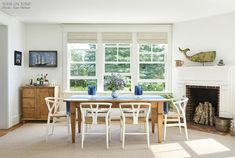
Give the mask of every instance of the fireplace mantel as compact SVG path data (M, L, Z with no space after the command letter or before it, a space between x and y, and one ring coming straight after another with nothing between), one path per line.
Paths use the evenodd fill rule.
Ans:
M231 96L233 96L231 93L231 89L234 81L232 81L232 76L235 76L233 72L234 70L232 66L193 66L189 67L183 66L185 67L177 67L175 73L176 71L177 91L178 95L182 95L185 96L186 94L186 85L208 86L216 86L220 87L220 116L223 116L223 114L228 113L232 111L235 111L234 107L232 107L231 102Z

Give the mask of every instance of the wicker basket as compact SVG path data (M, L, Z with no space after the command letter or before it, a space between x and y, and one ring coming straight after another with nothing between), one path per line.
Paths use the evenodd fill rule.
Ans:
M232 119L230 118L219 117L215 117L215 124L216 130L223 132L229 132L229 131L231 124L232 123L230 123Z
M235 136L235 120L231 120L230 132L231 136Z

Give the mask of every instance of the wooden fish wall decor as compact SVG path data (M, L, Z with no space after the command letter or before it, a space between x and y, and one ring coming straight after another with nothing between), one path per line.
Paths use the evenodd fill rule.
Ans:
M188 57L187 52L191 50L189 48L183 49L179 48L179 51L183 53L187 59L191 60L190 61L203 63L203 66L205 62L213 62L215 59L216 55L216 51L210 51L204 52L200 52L191 56L189 56Z

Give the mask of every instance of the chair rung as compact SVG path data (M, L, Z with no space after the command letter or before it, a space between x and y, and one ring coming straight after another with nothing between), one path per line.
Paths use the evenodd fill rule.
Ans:
M86 135L94 135L101 134L99 135L105 134L107 133L83 133Z
M178 127L179 125L184 127L186 125L184 124L167 124L164 126L170 127L174 127L174 126Z
M147 135L149 133L124 133L127 135Z

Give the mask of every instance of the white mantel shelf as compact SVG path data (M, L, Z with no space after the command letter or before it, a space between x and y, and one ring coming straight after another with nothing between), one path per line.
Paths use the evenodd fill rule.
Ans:
M235 72L235 67L233 66L191 66L185 67L187 66L183 66L181 67L176 67L175 69L177 73L178 93L181 95L186 95L186 85L210 86L216 86L220 87L220 115L224 112L229 112L233 111L234 114L235 110L233 107L233 104L232 97L235 93L233 92Z
M177 67L176 69L178 73L178 81L179 83L183 82L187 82L196 83L201 82L207 84L217 85L217 84L221 85L225 85L228 84L229 74L229 73L231 66L192 66L188 67L184 66L186 67Z

